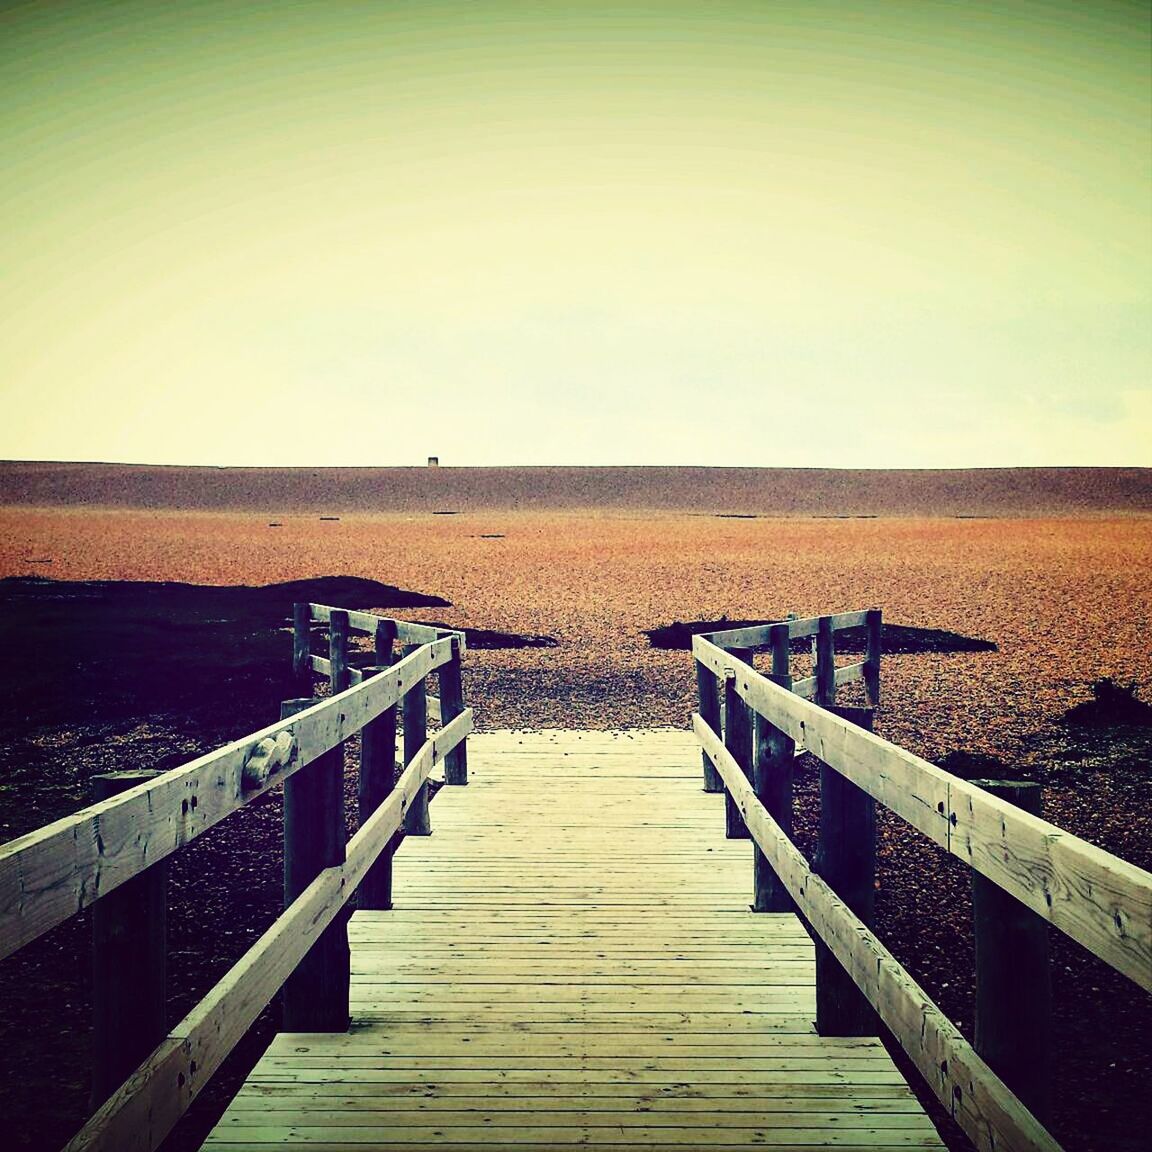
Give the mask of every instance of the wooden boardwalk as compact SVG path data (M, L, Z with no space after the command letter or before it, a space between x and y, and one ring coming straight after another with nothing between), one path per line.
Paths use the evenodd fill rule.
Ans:
M349 1033L278 1035L204 1146L221 1152L282 1146L314 1149L475 1148L808 1148L943 1148L929 1120L878 1040L821 1038L814 1032L814 963L811 941L792 914L750 914L751 843L724 840L724 798L701 790L699 747L689 732L603 733L556 732L483 734L469 740L470 784L442 790L432 805L433 836L406 839L395 860L394 911L356 913L351 922L353 1027Z

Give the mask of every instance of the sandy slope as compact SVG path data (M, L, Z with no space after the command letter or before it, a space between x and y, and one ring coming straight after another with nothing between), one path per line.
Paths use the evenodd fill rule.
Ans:
M773 515L1006 516L1054 516L1152 512L1152 468L1083 469L873 470L629 467L607 468L423 468L228 469L60 463L0 462L0 505L252 510L264 512L340 512L615 509Z

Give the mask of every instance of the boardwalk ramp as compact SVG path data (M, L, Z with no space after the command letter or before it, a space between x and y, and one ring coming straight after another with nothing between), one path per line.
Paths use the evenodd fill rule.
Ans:
M810 939L794 915L750 913L751 843L723 837L723 797L701 791L698 744L687 731L616 732L495 732L470 739L470 786L443 790L432 805L434 835L406 838L396 856L393 911L355 913L351 922L353 1024L348 1034L279 1034L204 1144L217 1152L299 1147L315 1150L413 1149L709 1148L943 1148L934 1128L878 1039L819 1037L814 1030L814 959Z

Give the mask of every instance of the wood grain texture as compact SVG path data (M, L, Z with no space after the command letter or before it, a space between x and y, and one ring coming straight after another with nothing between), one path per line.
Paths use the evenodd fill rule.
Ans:
M798 697L698 635L692 644L696 658L722 677L727 669L736 669L736 690L754 710L898 815L1145 989L1152 990L1152 874L996 797L917 756Z
M289 719L276 722L111 799L97 803L0 847L0 958L10 954L165 857L343 741L400 699L410 686L451 659L451 640L446 638L421 647L384 673L354 686L338 697L324 699ZM263 741L285 732L294 739L295 757L260 786L244 788L243 767Z
M468 710L430 739L408 765L395 788L348 843L344 862L323 870L274 923L95 1114L66 1147L65 1152L154 1152L256 1017L342 910L368 871L401 824L405 812L433 768L472 728L472 711Z
M1060 1152L1060 1146L978 1055L964 1037L862 921L808 863L755 797L739 766L724 747L720 738L696 715L693 728L742 809L746 825L794 899L802 916L834 955L916 1065L935 1094L981 1152Z
M350 630L376 637L382 623L390 630L392 638L404 644L421 644L430 643L445 637L459 636L462 652L467 650L464 632L385 617L362 611L346 610ZM346 611L319 604L309 604L311 622L328 623L333 611Z
M807 934L792 914L752 914L748 844L723 838L723 800L700 790L697 746L689 733L495 733L470 739L470 785L437 793L435 836L404 841L395 859L394 910L358 913L351 919L353 1025L348 1035L279 1035L205 1144L207 1148L471 1148L745 1148L818 1144L852 1148L942 1148L939 1138L883 1048L875 1038L821 1038L814 1033L813 950Z
M792 619L772 624L725 630L704 634L712 643L725 649L754 648L772 643L773 630L786 626L788 638L800 638L818 635L821 616L801 619ZM833 631L866 626L867 613L862 611L831 615L822 619L828 619Z

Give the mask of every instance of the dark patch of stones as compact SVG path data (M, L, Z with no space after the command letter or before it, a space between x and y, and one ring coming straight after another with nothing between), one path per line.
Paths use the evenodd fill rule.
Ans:
M950 631L884 623L882 627L882 650L887 654L938 653L996 651L998 647L991 641L962 635ZM723 616L718 619L682 622L677 621L644 631L652 648L667 650L690 650L692 636L725 630L765 626L782 621L771 619L729 619ZM866 652L866 636L863 627L836 631L836 651L848 654ZM810 637L792 639L791 650L798 653L810 651ZM767 650L768 644L757 646L756 651Z
M167 715L191 720L210 733L247 732L276 717L279 700L296 695L292 682L290 621L293 602L307 601L345 608L449 607L447 600L358 577L328 576L253 587L134 581L58 581L35 576L0 579L0 633L6 637L6 656L20 673L10 676L0 700L0 726L108 722L144 715Z
M1123 684L1106 677L1095 681L1092 686L1093 699L1079 703L1066 711L1063 718L1065 723L1076 726L1105 727L1124 726L1152 727L1152 706L1137 698L1134 683Z
M464 633L467 650L489 650L537 648L553 648L559 645L558 639L550 635L518 634L479 628L460 628L437 621L421 621L433 627L444 628L453 628Z

